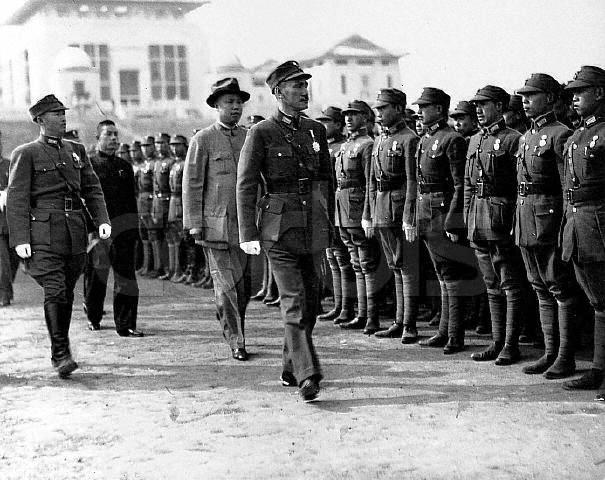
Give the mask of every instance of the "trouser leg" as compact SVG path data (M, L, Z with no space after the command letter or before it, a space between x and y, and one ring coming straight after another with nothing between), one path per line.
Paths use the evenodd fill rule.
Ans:
M328 312L318 315L318 320L332 320L339 315L342 307L342 284L339 266L335 256L334 248L326 248L326 258L331 272L334 303L333 308Z
M133 257L133 249L134 241L132 236L126 233L118 236L114 241L110 253L111 264L114 272L113 304L115 328L117 332L123 332L130 329L135 331L137 324L139 290L134 268Z
M92 326L99 325L102 319L108 278L110 266L109 253L109 249L106 242L101 241L91 249L87 256L86 267L84 273L84 284L86 287L84 290L84 303L86 307L87 318Z

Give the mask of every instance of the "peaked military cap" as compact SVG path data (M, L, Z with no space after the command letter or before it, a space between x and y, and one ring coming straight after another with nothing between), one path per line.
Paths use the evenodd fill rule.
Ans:
M573 80L564 88L567 90L596 86L605 86L605 70L595 66L582 66L580 70L575 74Z
M561 90L561 85L550 75L542 73L533 73L525 82L524 86L517 90L517 94L538 93L559 93Z
M418 115L413 109L407 108L405 110L405 118L408 120L412 120L414 121L418 119Z
M442 105L449 105L451 99L450 96L440 89L432 87L424 87L421 96L412 104L423 105L435 104Z
M470 100L471 102L490 101L502 102L504 110L507 110L510 99L510 95L506 91L500 87L495 86L491 85L487 85L477 91L474 97Z
M159 143L164 142L169 143L170 139L170 135L166 133L158 133L155 138L155 143Z
M265 83L270 87L271 91L282 82L289 80L299 79L308 79L312 77L312 75L303 71L298 62L293 60L289 60L276 67L268 76Z
M517 94L512 94L511 96L510 94L509 104L507 110L508 111L518 112L523 110L522 96Z
M39 100L33 105L29 108L29 112L33 120L34 119L43 114L48 112L59 111L64 111L69 109L60 101L59 101L55 95L49 94Z
M176 134L171 137L170 142L171 145L176 144L182 144L187 145L187 141L185 137L184 136L179 134Z
M342 109L338 107L333 106L329 106L323 110L321 114L315 119L319 121L324 120L331 120L338 123L342 122L343 118Z
M128 144L124 143L120 143L117 152L120 153L129 153L130 151L130 147Z
M149 135L144 137L143 138L140 143L141 146L147 146L154 145L155 143L155 139L154 137Z
M211 93L206 100L206 102L209 106L214 108L217 100L221 95L228 94L234 94L239 95L243 102L249 101L250 94L240 89L239 84L237 79L232 77L228 77L215 82L211 87Z
M381 107L389 104L405 106L407 101L405 93L398 89L392 88L386 88L378 91L377 97L375 103L373 104L373 108Z
M70 140L79 141L79 133L77 129L68 129L70 130L66 130L65 135L64 133L63 139Z
M139 140L135 140L131 145L130 151L136 151L140 150L141 146L141 142Z
M365 114L370 118L373 114L372 110L367 103L361 100L354 100L349 102L348 106L342 110L342 114L345 115L349 112L353 112Z
M476 116L476 108L471 102L462 100L458 103L453 111L450 115L450 117L455 118L459 116L467 115Z
M250 124L254 124L258 123L263 120L265 120L265 117L261 115L255 114L247 116L247 119Z

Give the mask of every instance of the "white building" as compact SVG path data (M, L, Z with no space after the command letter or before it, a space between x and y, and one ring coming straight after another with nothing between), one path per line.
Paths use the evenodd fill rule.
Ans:
M28 0L9 19L1 29L3 46L0 56L0 108L6 111L25 111L32 102L52 91L77 112L92 108L123 117L155 114L180 117L200 111L205 96L204 79L208 73L208 51L198 26L188 22L185 15L209 2L203 0Z

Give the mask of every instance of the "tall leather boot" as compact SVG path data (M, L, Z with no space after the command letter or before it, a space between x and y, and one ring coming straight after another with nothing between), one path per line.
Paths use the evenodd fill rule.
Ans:
M507 299L502 291L488 291L488 299L492 325L492 334L493 342L487 349L482 352L472 353L471 358L476 361L491 361L497 358L504 346L506 331Z
M367 321L363 333L370 336L380 330L379 313L378 303L377 299L378 295L378 291L376 279L376 272L369 272L365 274L367 302Z
M175 244L171 243L168 243L168 252L169 266L167 271L162 275L158 276L158 279L163 280L169 280L172 276L174 272L175 264Z
M448 341L444 348L444 354L451 354L459 352L464 349L464 337L465 333L464 324L464 315L463 317L465 299L459 295L459 290L457 282L454 281L450 282L446 282L446 286L448 294L448 307L449 311L448 332Z
M603 389L605 378L605 311L595 311L594 326L594 336L593 359L591 369L579 378L565 382L562 387L568 390L584 390Z
M349 322L355 317L355 311L354 309L357 296L357 289L355 276L352 268L346 269L341 269L342 300L340 314L334 319L333 323L336 325Z
M575 298L569 298L563 301L557 301L558 307L559 347L556 359L552 365L544 373L544 377L548 379L555 379L569 377L575 373L575 358L573 333L575 330L575 321L576 315ZM546 333L545 335L545 343L546 341Z
M183 277L183 273L181 265L180 257L179 252L180 254L180 249L179 244L175 244L175 254L174 273L170 280L173 283L182 283L185 279Z
M555 322L556 308L556 301L549 292L540 291L536 290L536 294L538 299L540 321L544 339L545 347L545 351L543 356L539 358L536 362L527 366L522 369L523 373L528 374L541 374L547 371L555 361L557 357L558 345L558 329Z
M142 240L143 261L142 266L137 272L140 276L147 276L150 272L150 259L151 255L150 252L151 246L149 240Z
M449 310L449 300L446 285L444 281L440 279L441 303L441 312L438 330L437 334L426 340L423 340L418 343L422 346L435 347L443 347L447 344L448 338Z
M344 329L362 329L365 327L367 320L367 299L365 275L361 272L356 272L357 302L358 306L357 311L357 316L352 320L346 323L340 323L339 326Z
M161 242L157 240L152 241L153 260L154 268L148 275L151 278L156 278L163 274L164 270L161 258Z
M329 311L316 316L318 320L333 320L339 316L342 306L342 286L340 270L336 259L332 253L325 255L328 262L331 273L333 289L334 307Z
M52 302L53 303L45 303L44 307L45 319L51 342L51 361L53 366L61 378L67 378L78 366L71 356L68 334L71 315L71 304L68 309L64 304Z
M402 272L402 285L404 306L403 319L403 330L401 338L401 343L406 344L415 343L418 338L418 333L416 324L416 320L418 315L419 303L418 288L417 279L413 277L409 277Z
M506 326L505 345L495 361L495 365L502 366L514 364L520 360L521 356L519 348L519 334L521 325L520 318L523 302L523 295L521 289L509 289L505 291L506 295Z
M400 270L394 270L393 274L395 289L395 302L396 308L394 321L388 329L376 332L375 335L378 338L390 338L401 337L404 331L404 291L402 274ZM411 339L408 341L404 341L402 337L402 343L413 343L416 339ZM411 332L407 335L411 337ZM417 336L417 330L416 332L416 338Z

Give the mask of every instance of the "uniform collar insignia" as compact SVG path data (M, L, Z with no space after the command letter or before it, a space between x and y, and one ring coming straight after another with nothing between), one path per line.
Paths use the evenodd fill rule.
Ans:
M61 138L43 135L41 135L41 138L44 143L57 147L59 147L63 146L63 142L62 142Z
M442 119L435 123L430 126L426 127L426 135L429 136L434 133L441 128L442 128L447 124L446 120Z
M483 129L483 133L486 134L492 135L505 128L506 128L506 126L504 118L501 118L501 119L489 126Z
M584 124L587 128L597 123L600 123L605 121L605 117L598 117L594 115L592 115L584 120Z
M388 136L392 135L402 130L406 125L405 120L401 120L394 125L390 127L384 129L384 133Z
M552 122L556 121L556 117L553 111L551 111L539 117L534 120L533 125L538 129L542 128L545 125Z
M280 110L278 110L277 117L278 120L289 127L292 128L297 129L300 124L300 117L296 117L289 115L286 114Z

